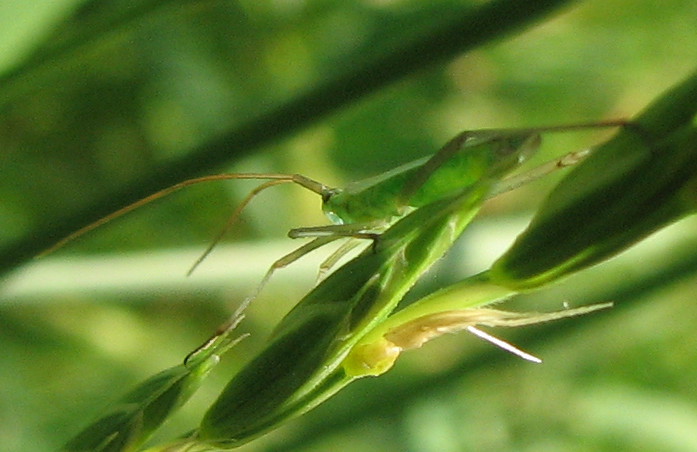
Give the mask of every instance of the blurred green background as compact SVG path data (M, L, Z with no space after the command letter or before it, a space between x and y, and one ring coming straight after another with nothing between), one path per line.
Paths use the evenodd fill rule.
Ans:
M334 92L351 100L331 114L312 117L294 133L280 136L278 130L255 131L275 138L262 148L219 148L216 158L193 160L196 150L309 91L413 40L482 2L394 0L151 1L5 1L0 4L0 241L4 276L0 287L0 450L12 452L54 450L133 384L177 362L202 342L257 283L270 263L298 244L283 238L289 227L324 224L317 198L294 187L282 187L259 196L225 240L189 279L185 273L253 184L240 181L208 184L183 191L89 234L52 255L20 267L18 263L60 237L92 205L94 217L126 201L111 196L129 186L152 191L164 168L181 170L181 178L216 172L299 172L336 187L431 153L461 129L549 125L631 116L693 70L697 57L697 3L689 0L620 0L573 2L522 33L432 65L363 96ZM613 311L519 331L494 331L546 360L543 365L529 364L465 334L444 338L406 356L384 377L358 382L310 414L240 449L246 451L597 451L697 451L697 310L694 306L697 277L695 219L668 228L622 256L506 306L511 309L556 310L563 305L615 300ZM253 335L229 353L204 387L159 434L165 440L193 428L229 377L262 346L273 325L312 285L320 257L312 256L280 272L253 307L241 329ZM412 298L484 268L510 243L559 174L489 202L482 216L437 270L430 272ZM609 134L604 131L549 135L537 162L591 145Z

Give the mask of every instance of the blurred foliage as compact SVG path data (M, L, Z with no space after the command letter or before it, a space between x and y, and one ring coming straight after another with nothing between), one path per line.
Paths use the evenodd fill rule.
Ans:
M183 160L202 144L275 108L323 81L338 76L476 4L464 1L153 1L64 1L4 2L0 8L0 39L6 51L0 63L0 247L45 238L28 235L129 185L156 179L163 166ZM452 450L697 450L696 333L697 310L693 309L697 244L693 222L664 232L614 261L571 278L541 296L521 301L541 310L567 300L575 304L612 299L619 303L614 311L517 336L516 342L546 359L543 367L527 364L463 335L429 344L429 353L414 353L384 377L355 384L324 407L241 450L447 451ZM196 274L188 282L183 279L189 260L164 269L135 260L129 265L145 279L164 278L160 286L143 288L125 279L117 291L80 290L85 280L99 280L113 270L99 262L140 250L155 254L192 246L202 249L249 186L241 182L195 187L94 232L43 262L54 270L90 258L89 264L58 282L45 276L28 282L24 292L0 296L0 445L9 452L54 450L136 382L175 364L209 334L254 284L237 267L251 264L271 237L281 237L289 227L322 222L316 198L288 187L259 198L229 238L231 244L250 242L239 261L223 262L223 276L212 282ZM427 68L360 99L305 129L240 157L230 148L226 165L198 162L181 170L181 178L196 172L249 171L299 172L336 186L430 153L459 130L486 127L518 127L630 116L694 69L697 56L696 3L688 0L579 2L524 33ZM192 428L230 375L255 352L274 323L305 291L312 275L273 285L254 307L244 327L254 335L234 350L190 404L160 432L165 439ZM504 225L534 208L556 176L493 201L482 224L512 240ZM593 143L599 131L550 136L539 160ZM450 253L448 264L482 252L482 243L465 238L463 249ZM460 276L451 270L426 282L435 285Z

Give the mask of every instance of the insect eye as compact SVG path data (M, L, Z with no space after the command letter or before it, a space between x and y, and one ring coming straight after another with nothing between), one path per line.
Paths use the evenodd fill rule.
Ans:
M324 204L328 203L331 199L332 198L342 190L336 189L328 189L322 193L322 200L323 204Z

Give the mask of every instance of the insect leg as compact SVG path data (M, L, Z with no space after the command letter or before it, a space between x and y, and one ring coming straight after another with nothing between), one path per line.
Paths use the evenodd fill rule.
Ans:
M260 282L252 293L246 297L238 309L239 312L244 311L249 304L256 298L277 270L284 268L296 261L305 255L341 237L325 236L323 237L318 237L278 259L271 265Z
M383 220L379 221L363 223L338 224L310 227L304 227L291 229L287 235L291 238L324 237L329 236L339 238L343 237L363 239L370 239L375 240L389 224Z
M327 274L338 262L342 258L348 254L352 250L360 244L359 239L350 238L349 240L345 242L325 260L320 264L317 277L317 283L319 283L325 278Z
M271 265L260 282L255 288L252 293L245 298L235 310L230 319L218 328L215 333L200 346L187 356L187 360L196 353L209 347L213 344L217 342L220 337L227 334L237 326L245 316L244 312L248 307L258 296L276 271L289 265L314 250L341 237L325 236L323 237L318 237L311 241L280 258Z
M488 197L492 198L506 192L511 191L543 177L557 170L578 164L586 158L592 153L592 149L586 149L569 153L559 158L554 159L540 165L528 171L507 178L494 185L494 187Z

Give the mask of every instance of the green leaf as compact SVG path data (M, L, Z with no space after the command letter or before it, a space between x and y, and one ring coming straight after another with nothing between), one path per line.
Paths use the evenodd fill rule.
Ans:
M697 111L697 73L663 95L614 138L596 149L593 154L561 182L538 211L529 226L506 253L493 264L491 271L492 280L512 288L533 288L553 281L565 275L585 268L618 253L640 241L652 233L694 212L697 208L696 196L697 174L697 129L691 123Z
M220 355L244 337L232 340L228 337L241 318L240 318L212 341L188 356L184 363L165 370L151 377L136 387L124 396L104 415L77 434L63 447L64 452L124 452L137 450L161 424L190 398L220 359Z

